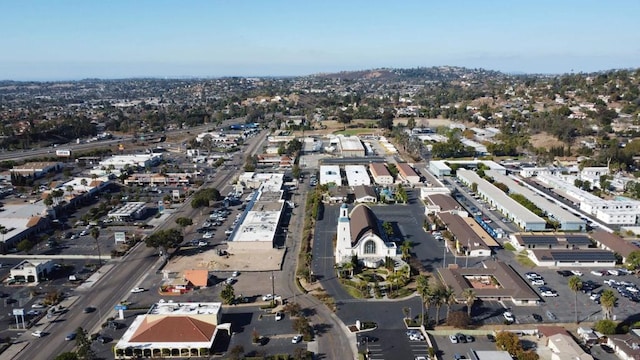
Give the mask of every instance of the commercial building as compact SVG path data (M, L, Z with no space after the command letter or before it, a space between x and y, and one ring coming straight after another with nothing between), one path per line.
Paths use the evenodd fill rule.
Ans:
M240 218L238 224L229 237L228 241L229 251L245 250L273 249L275 236L279 226L285 202L282 198L282 191L272 192L259 189L255 200L249 202L247 208Z
M136 220L144 218L147 211L146 202L128 202L110 211L107 215L107 217L116 221L120 221L127 222Z
M613 349L618 358L625 360L635 360L640 359L640 330L636 329L630 329L629 333L617 335L607 335L607 345Z
M394 183L394 179L388 170L385 164L379 163L372 163L369 165L369 169L372 175L374 182L379 185L391 185Z
M455 252L460 255L471 257L484 257L491 256L492 252L487 242L496 247L499 245L485 231L481 229L479 225L469 218L470 222L465 221L465 219L458 215L446 212L442 212L437 214L452 235L455 242Z
M19 283L39 283L42 278L46 278L49 273L53 271L55 264L50 260L37 260L34 259L30 260L23 260L15 266L10 269L10 279Z
M537 266L552 267L594 267L598 266L609 267L615 266L616 262L615 254L609 251L594 249L552 250L528 250L528 256Z
M400 255L394 242L386 241L386 237L381 230L381 225L372 210L367 206L362 204L355 206L350 214L347 204L343 204L340 209L337 230L337 238L335 252L335 260L336 264L340 264L350 262L353 256L357 256L359 260L363 262L364 266L371 268L376 268L383 265L386 257L390 257L396 261L400 261Z
M348 185L352 187L362 185L371 185L371 180L365 166L363 165L345 165L345 171Z
M41 200L34 203L5 203L0 214L0 225L4 230L0 236L0 240L6 248L14 247L22 240L33 234L46 230L50 225L50 220L52 217L53 209L48 207Z
M143 154L121 155L116 155L99 162L99 166L94 168L94 170L100 170L104 172L111 172L109 171L118 172L125 168L139 169L158 165L162 158L162 154L151 153L153 154Z
M473 289L476 295L477 299L485 301L511 301L514 305L527 306L538 305L540 301L538 294L533 290L529 286L516 271L506 264L498 261L485 261L482 268L442 268L438 269L439 279L453 290L456 301L460 303L465 303L466 299L463 292L467 289Z
M477 191L478 195L487 201L490 205L495 207L506 217L510 219L517 225L525 231L545 231L546 227L546 221L533 213L507 195L501 190L482 178L472 171L464 169L458 169L456 173L461 182L470 187L474 182L477 186Z
M589 249L594 243L587 235L573 234L549 233L542 233L540 234L512 234L509 238L512 245L519 251L527 249L548 249L564 250Z
M430 161L429 164L428 168L429 172L430 172L437 177L449 176L451 173L451 168L448 166L442 161Z
M400 179L410 184L415 185L421 183L421 177L409 164L405 163L397 163L396 166L398 170L398 175Z
M622 259L622 263L626 263L630 254L635 251L640 250L636 246L620 237L618 235L601 230L595 231L591 234L591 237L596 243L599 248L607 250L619 255Z
M35 178L39 178L45 175L50 172L56 172L62 169L63 164L59 162L31 162L21 165L17 165L12 167L10 171L13 175L14 174L27 177Z
M194 173L170 173L164 174L156 173L152 174L146 173L140 174L132 174L124 181L126 185L153 186L163 185L163 186L174 185L178 186L191 184L198 175Z
M513 360L513 358L507 351L491 350L476 350L470 349L469 355L471 360Z
M584 212L594 216L599 220L611 225L635 225L640 223L640 201L632 200L605 200L576 187L573 183L568 182L562 175L541 174L536 177L536 181L562 197L574 202Z
M486 176L492 177L494 181L506 185L509 189L510 194L516 193L522 195L543 211L550 217L556 220L560 225L560 230L567 231L581 231L586 230L586 222L577 216L559 206L555 202L544 197L524 186L518 183L508 176L493 170L485 171Z
M429 163L428 170L438 177L446 176L447 173L451 174L451 169L448 165L456 165L463 168L477 168L478 164L482 164L490 170L494 170L499 172L503 174L507 174L507 169L503 166L493 161L487 160L431 160Z
M327 185L342 186L342 177L340 171L340 167L337 165L321 165L320 168L320 185Z
M227 331L230 337L230 323L220 324L222 303L170 302L162 301L156 304L144 315L138 315L114 347L115 359L150 358L209 358L212 354L212 347L217 335L220 330Z
M365 157L365 149L360 139L356 136L348 136L338 135L338 143L340 152L343 157Z

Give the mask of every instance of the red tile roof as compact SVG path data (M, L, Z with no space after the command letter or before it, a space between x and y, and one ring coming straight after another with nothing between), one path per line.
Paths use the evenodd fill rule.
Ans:
M184 274L184 278L190 282L195 286L206 287L208 283L208 271L204 269L194 269L190 270L185 270Z
M150 317L146 317L135 333L131 338L130 342L157 342L210 342L214 335L216 325L192 318L188 316L168 316L159 318Z

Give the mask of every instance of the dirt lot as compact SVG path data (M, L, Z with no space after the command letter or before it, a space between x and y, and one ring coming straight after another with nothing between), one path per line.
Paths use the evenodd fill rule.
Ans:
M164 268L170 272L181 273L185 270L192 269L206 269L210 271L227 271L258 272L276 270L280 270L281 265L285 253L284 250L275 249L255 251L237 252L223 256L218 256L215 249L202 250L202 248L194 248L193 253L186 255L174 257L172 261Z

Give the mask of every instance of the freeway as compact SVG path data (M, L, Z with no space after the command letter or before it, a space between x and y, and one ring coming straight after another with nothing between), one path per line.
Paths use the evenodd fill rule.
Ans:
M119 138L115 139L76 144L70 143L54 148L50 147L30 149L31 150L4 152L0 153L0 161L9 161L7 160L20 161L32 158L55 156L55 150L60 149L71 150L75 152L108 147L120 144L125 144L132 143L134 139L134 135L126 135ZM214 128L221 128L211 123L187 129L181 129L168 131L164 133L168 137L182 136L190 134L196 134ZM236 118L224 121L224 125L227 126L244 122L244 118Z

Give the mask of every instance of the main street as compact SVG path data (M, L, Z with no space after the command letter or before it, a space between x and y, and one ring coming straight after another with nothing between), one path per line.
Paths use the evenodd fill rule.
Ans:
M94 284L87 290L83 291L77 290L71 295L78 297L73 307L56 321L49 324L46 329L47 336L41 339L29 339L30 345L20 352L17 358L26 360L47 359L66 351L71 351L75 345L75 341L64 341L65 336L80 327L88 331L97 328L107 316L114 313L114 307L122 300L126 298L130 290L137 285L138 281L151 272L155 272L160 264L161 259L157 256L157 251L140 244L131 250L128 255L120 259L110 261L111 268ZM175 227L175 218L180 217L194 218L199 210L190 207L190 199L186 199L182 206L178 209L161 225L157 227L155 231ZM236 171L222 171L217 174L211 183L205 183L203 187L213 187L221 189L236 175ZM267 135L264 133L250 140L247 149L247 153L253 153L262 143ZM96 311L88 314L84 313L83 309L90 306L95 307ZM242 163L242 155L237 155L232 161L238 165ZM38 328L42 328L49 320L43 318ZM28 338L30 332L26 332L21 336Z
M75 346L75 341L63 341L66 335L81 327L90 332L98 330L106 318L115 314L114 307L129 295L129 291L148 275L157 271L162 260L154 249L148 248L143 244L139 244L125 257L108 261L109 266L104 267L99 271L104 271L96 282L86 290L76 290L72 295L78 298L69 311L50 324L46 318L42 319L38 328L47 326L45 332L49 334L41 339L29 339L30 344L15 358L28 360L47 359L66 351L71 351ZM290 227L286 245L288 249L282 270L276 277L278 293L288 297L290 301L296 301L303 308L312 309L311 323L323 326L323 333L317 336L318 349L326 359L343 359L350 346L349 340L344 334L344 326L340 321L327 307L314 297L300 293L295 284L296 262L301 233L306 193L305 189L293 198L298 207L294 209L297 213ZM247 148L242 154L236 154L227 168L232 169L240 168L244 159L244 154L256 154L268 134L264 132L258 136L249 140ZM175 218L180 217L195 218L200 210L191 208L189 198L161 225L155 231L173 227ZM234 170L221 170L213 178L211 182L205 183L202 187L215 187L222 191L238 173ZM84 313L83 309L90 306L98 309L92 313ZM23 338L29 338L30 331L23 334Z

